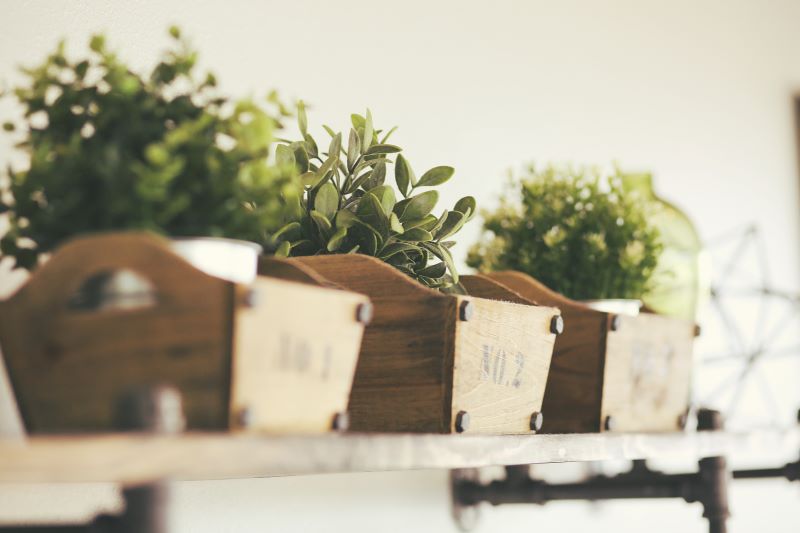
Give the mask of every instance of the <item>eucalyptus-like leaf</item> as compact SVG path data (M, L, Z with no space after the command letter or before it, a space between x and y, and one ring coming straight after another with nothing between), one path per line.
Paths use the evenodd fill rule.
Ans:
M399 233L404 233L406 230L395 213L391 212L389 215L390 223L390 228L392 232Z
M410 229L416 227L421 227L429 231L437 221L436 217L430 214L420 219L414 220L408 220L403 222L403 226L407 229Z
M440 240L448 237L459 231L463 226L467 220L467 218L465 214L458 211L451 211L447 213L447 217L442 226L435 234L435 239Z
M361 220L377 230L381 236L387 235L389 227L389 219L387 214L383 209L381 202L376 195L369 192L359 202L356 213Z
M280 257L288 257L290 253L291 249L291 243L288 241L283 241L278 247L275 252L275 256Z
M422 276L435 279L442 278L446 274L447 270L446 264L443 262L439 262L421 269L416 273Z
M438 201L438 193L435 191L428 191L407 199L397 203L395 210L401 221L419 219L430 213ZM400 211L397 210L400 205Z
M467 196L460 199L455 205L454 210L463 213L467 215L467 220L471 220L476 211L476 201L474 197L470 196Z
M366 114L364 125L364 133L363 144L362 149L363 153L367 153L372 145L373 135L374 137L374 130L372 114L368 108Z
M441 185L449 180L454 175L454 168L447 166L438 166L429 170L422 175L415 187L428 187Z
M308 133L308 126L306 108L305 104L301 99L297 104L297 110L298 124L301 135L305 138Z
M392 213L392 210L396 202L395 192L390 186L382 185L369 190L370 194L374 195L379 200L384 213L388 214Z
M391 136L397 129L397 126L394 126L381 138L379 142L382 144L385 144Z
M338 250L341 246L343 242L347 235L347 228L342 227L337 229L330 238L327 243L326 248L328 252L334 252Z
M283 144L279 144L276 148L276 163L279 165L290 165L294 166L296 163L295 156L294 152L291 147Z
M413 171L405 158L402 154L399 154L396 159L395 166L395 181L399 190L404 197L408 196L409 187L412 181Z
M318 152L318 147L315 141L311 135L305 133L304 138L306 151L310 157L318 157L319 153Z
M298 170L301 174L309 171L309 159L308 154L306 150L305 144L301 142L295 142L290 145L293 151L294 156L294 160Z
M398 236L398 238L405 241L418 242L424 242L431 241L433 238L432 234L429 232L420 228L413 228Z
M342 138L340 133L338 133L333 136L330 143L328 153L328 157L335 157L338 164L339 160L339 156L341 148L341 140Z
M339 209L339 195L335 186L329 182L321 186L314 198L314 209L324 215L328 220L332 220Z
M313 209L310 213L311 218L317 227L322 237L327 240L327 239L331 233L332 227L331 223L323 214Z
M377 162L367 180L363 182L362 187L366 190L371 190L382 185L385 182L386 168L385 162L382 160Z
M358 220L357 216L353 212L348 209L340 209L337 213L335 219L335 224L337 228L348 228L356 224Z
M409 251L416 250L417 246L413 244L402 242L394 242L384 246L380 252L379 255L380 258L386 260L397 254Z
M300 238L301 234L301 226L299 222L290 222L282 227L272 235L273 242L284 241L292 241Z
M391 154L400 152L402 149L398 146L387 144L375 144L365 151L365 155L386 154Z
M351 128L348 143L347 162L347 166L348 170L353 169L359 156L361 152L361 144L360 139L356 130Z

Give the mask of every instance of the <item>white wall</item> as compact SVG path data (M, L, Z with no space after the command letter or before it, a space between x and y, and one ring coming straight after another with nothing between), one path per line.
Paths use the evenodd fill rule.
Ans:
M134 65L147 66L164 43L167 24L179 23L202 51L202 65L214 68L227 91L243 95L264 93L273 86L289 98L302 97L312 105L311 120L343 129L350 114L369 106L381 126L401 125L396 138L418 171L437 164L453 164L457 178L446 187L443 201L449 203L468 192L488 206L498 192L506 169L531 159L602 163L617 160L631 168L654 170L661 193L687 209L706 238L755 221L764 231L775 285L796 289L800 280L798 181L790 96L800 89L800 1L545 1L439 2L318 1L135 2L111 1L36 2L7 0L0 5L0 79L16 81L15 65L36 63L63 35L73 50L82 48L90 33L102 29ZM445 475L439 472L410 473L185 484L180 489L182 531L334 530L351 531L449 531ZM699 509L674 502L622 503L598 507L564 504L541 508L493 509L486 513L483 531L572 530L589 527L611 531L704 531ZM769 531L797 531L796 489L777 483L737 485L733 492L736 531L753 531L772 515ZM30 488L0 488L0 518L40 508L39 493ZM89 488L61 487L62 493L88 494ZM478 226L464 230L463 242L474 240ZM780 386L797 387L796 369ZM0 144L0 164L9 158L8 144ZM0 104L3 118L14 111L8 104ZM63 507L48 508L58 515Z

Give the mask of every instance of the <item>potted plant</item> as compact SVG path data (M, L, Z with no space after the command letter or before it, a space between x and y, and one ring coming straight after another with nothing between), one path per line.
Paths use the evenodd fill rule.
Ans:
M467 261L468 265L483 271L514 270L529 274L551 289L569 298L584 301L600 310L620 311L636 315L641 304L640 299L648 290L662 247L658 231L650 222L649 204L641 197L624 189L619 171L607 176L595 169L548 166L540 169L530 164L517 180L511 182L497 209L484 212L484 233L480 241L471 248Z
M613 431L672 431L683 427L688 406L694 323L648 312L639 314L640 300L655 280L653 275L662 246L659 234L652 224L651 201L624 186L619 172L604 174L597 170L549 166L539 169L530 165L519 179L511 182L508 193L497 210L484 213L484 240L472 248L467 263L484 271L486 277L529 299L561 309L565 332L557 338L542 408L546 414L543 431L553 433Z
M25 112L20 124L6 123L4 129L19 136L19 145L28 157L28 166L10 169L0 195L0 212L6 212L11 226L0 242L1 255L14 258L16 266L31 270L63 240L79 234L125 230L149 231L176 238L174 250L210 273L244 282L254 276L259 246L280 223L285 201L298 193L295 166L268 161L273 135L288 112L273 93L268 97L269 109L253 100L232 100L218 91L216 77L211 73L199 77L196 72L197 54L174 26L169 32L174 42L148 74L135 72L107 46L103 35L92 36L87 57L72 60L66 56L63 42L41 65L23 70L30 81L13 92Z
M92 37L88 58L68 60L61 45L42 65L26 71L31 81L14 92L26 112L21 127L9 125L5 129L19 132L30 165L10 171L0 207L10 218L10 229L1 242L3 255L13 258L19 267L35 270L21 289L0 304L0 344L28 432L67 433L121 429L117 404L126 392L166 383L180 391L188 429L315 433L346 429L348 397L370 304L364 295L255 276L260 245L270 245L268 235L281 227L286 205L301 192L296 167L270 153L275 134L287 112L273 93L264 107L252 100L233 101L217 92L214 75L195 77L196 54L174 28L170 32L175 42L149 74L136 74L106 47L103 37Z
M272 236L279 256L301 256L354 253L376 257L428 287L444 290L458 290L459 276L449 249L455 243L450 239L474 216L476 204L474 197L468 196L458 201L452 210L434 213L439 194L434 188L447 182L455 172L450 166L435 166L417 178L408 160L401 153L401 147L387 142L396 128L384 132L375 128L371 112L351 115L351 127L345 144L343 135L325 127L331 138L326 153L308 132L305 107L301 101L298 107L298 122L302 139L280 145L277 150L278 162L295 165L305 186L305 194L289 203L287 223ZM387 177L393 175L396 189L387 183Z
M358 431L378 431L460 433L528 433L541 428L541 404L556 331L552 324L559 319L557 309L540 306L494 283L459 276L450 252L453 237L475 213L475 200L470 195L459 200L452 210L433 213L439 194L432 188L447 182L455 171L449 166L436 166L417 178L399 146L388 143L394 129L384 133L374 126L371 113L352 115L348 138L326 127L331 140L325 153L308 132L304 107L300 104L298 115L302 140L286 143L276 151L280 161L295 164L306 187L304 195L291 207L287 224L273 236L279 258L263 260L263 273L295 279L321 279L367 295L374 306L374 320L366 327L349 401L351 427Z

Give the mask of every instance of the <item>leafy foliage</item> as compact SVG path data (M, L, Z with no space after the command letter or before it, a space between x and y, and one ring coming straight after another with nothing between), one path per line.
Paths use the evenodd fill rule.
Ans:
M470 266L486 271L512 269L530 274L552 289L574 299L640 298L647 290L662 248L658 232L648 220L648 210L653 207L642 198L624 189L619 171L608 177L595 170L562 168L549 166L540 171L532 165L519 178L510 180L507 194L496 211L484 213L484 240L471 248L467 262Z
M304 140L281 145L277 151L278 159L296 164L306 187L304 197L295 205L289 221L274 237L280 255L296 256L335 253L360 253L377 257L429 287L445 290L457 290L458 274L449 249L455 242L450 240L475 213L475 199L468 196L458 201L453 210L444 212L437 216L432 213L438 200L438 193L434 190L419 191L444 184L453 176L454 168L446 166L433 167L418 178L399 147L387 142L394 129L385 134L375 129L370 111L364 116L356 114L351 115L352 126L345 145L342 134L325 127L331 138L327 152L321 152L316 142L308 132L305 109L301 101L298 111L299 128ZM396 189L385 182L392 166Z
M267 163L274 132L280 127L279 118L289 114L273 93L269 98L270 109L249 100L234 102L218 94L214 75L209 73L199 81L193 78L197 56L176 28L169 29L175 43L146 77L132 72L106 45L102 35L92 37L88 57L74 62L65 57L63 42L39 67L23 70L30 82L14 92L24 111L21 148L29 155L29 169L8 171L8 181L0 195L0 212L9 211L11 227L0 243L0 252L15 257L17 265L32 269L41 254L49 251L63 239L82 232L128 229L149 230L175 236L220 236L265 242L267 234L281 226L284 199L299 195L300 187L294 166ZM19 125L5 124L6 131L20 130Z

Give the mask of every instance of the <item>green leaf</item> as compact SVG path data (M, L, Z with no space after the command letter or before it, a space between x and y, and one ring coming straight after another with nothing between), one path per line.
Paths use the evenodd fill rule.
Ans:
M432 278L436 279L441 278L446 274L447 268L444 262L440 262L429 266L421 270L417 271L417 274L428 278Z
M291 222L285 225L272 235L273 242L277 242L281 240L288 241L292 241L299 238L301 234L301 224L298 222Z
M384 236L388 234L389 224L388 216L383 209L380 201L377 196L369 192L360 200L358 206L356 214L358 215L359 220L376 229L379 235Z
M349 136L348 144L347 159L347 169L353 169L359 156L361 152L361 148L360 139L356 130L351 128Z
M309 170L309 163L310 165L308 154L305 147L305 143L301 142L295 142L290 145L293 151L294 155L294 159L299 172L304 173Z
M329 240L326 247L327 251L332 252L337 251L340 247L347 235L347 228L342 228L337 229Z
M445 220L440 230L435 233L437 241L457 233L461 229L467 220L466 214L456 211L448 212Z
M312 136L306 133L304 136L305 141L305 145L306 151L310 157L318 157L318 148L316 143Z
M363 144L362 149L362 153L366 153L371 146L373 141L374 131L372 115L369 109L367 109L365 121L364 126Z
M453 167L445 166L438 166L429 170L423 174L416 185L416 187L427 187L440 185L448 181L453 176L454 172Z
M337 134L329 126L325 125L322 125L323 129L328 133L331 138L332 138Z
M453 279L453 283L458 283L459 279L452 256L448 249L435 242L426 242L421 244L424 248L430 251L445 263Z
M397 206L395 210L401 221L412 220L419 219L430 213L435 206L438 200L438 193L435 191L429 191L397 203L396 206L406 203L398 213Z
M324 240L327 240L331 232L332 226L329 220L322 214L316 210L312 210L310 213L311 218L319 230L320 234Z
M362 185L365 190L371 190L377 187L382 186L385 181L386 170L385 161L379 161L375 166L370 174L368 179Z
M396 159L395 164L395 180L399 190L404 197L408 197L409 186L413 180L413 171L405 158L402 154L399 154Z
M331 140L329 147L328 153L328 157L336 156L338 162L339 155L341 148L341 133L337 133Z
M339 195L333 183L327 182L319 189L314 199L314 208L328 219L331 220L336 215L339 208Z
M429 231L432 226L437 222L437 218L430 214L420 219L403 221L403 225L407 230L416 227L421 227Z
M434 238L431 233L421 228L413 228L398 236L398 238L404 241L419 242L426 242L430 241Z
M395 255L403 252L412 251L418 250L418 246L412 244L400 242L393 242L383 247L379 254L379 257L384 260L388 259Z
M463 213L467 216L467 220L472 219L476 211L476 201L474 197L470 196L467 196L460 199L455 205L454 210Z
M397 153L403 150L399 147L394 145L386 144L377 144L372 146L364 152L367 155L386 154Z
M370 189L370 193L376 196L380 202L383 212L387 214L391 213L396 201L394 190L390 186L382 185L377 187Z
M276 148L276 163L279 165L296 165L296 160L294 152L290 146L279 144Z
M302 136L305 138L308 136L307 128L308 126L306 109L304 101L300 100L297 104L298 121L298 125Z
M398 233L402 233L406 231L403 225L395 213L391 212L389 216L390 224L390 228L392 232Z
M354 129L359 130L364 130L365 126L365 118L358 114L351 114L351 122Z
M351 227L358 222L358 218L354 213L347 209L340 209L336 215L335 224L337 228L347 228Z
M291 243L288 241L283 241L276 250L274 254L277 257L288 257L290 253L291 249Z

